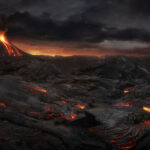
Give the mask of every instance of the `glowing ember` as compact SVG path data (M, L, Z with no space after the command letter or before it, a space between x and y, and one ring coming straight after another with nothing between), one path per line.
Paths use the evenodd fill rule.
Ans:
M6 107L6 104L5 104L1 102L0 103L1 108L2 107Z
M131 104L127 103L121 104L123 103L117 103L119 104L115 104L113 105L118 107L121 106L128 107L133 106Z
M70 121L76 118L77 116L77 114L70 114L69 118L65 117L63 113L60 113L60 115L63 119L67 120L71 120Z
M10 42L9 44L9 42L5 36L5 32L3 31L1 31L0 34L0 42L2 42L6 49L9 56L22 56L22 55L17 48L13 47L12 46Z
M85 109L85 106L80 104L76 104L78 105L73 105L81 109Z
M64 100L64 98L60 98L63 99L62 102L68 104L72 105L73 106L77 107L81 109L85 109L85 106L78 103L78 104L73 103L67 100Z
M0 41L5 42L5 38L2 34L0 37Z
M123 91L126 95L126 93L130 93L130 92L134 91L134 88L129 88L131 89L126 89Z
M77 116L77 114L72 115L74 114L70 114L70 120L72 120L76 118Z
M8 123L8 121L6 120L2 121L5 123Z
M122 149L130 149L136 145L136 143L133 144L129 146L119 147Z
M146 112L150 112L150 107L143 106L143 110L148 111Z
M150 120L147 120L143 123L146 125L150 125Z
M47 90L35 87L32 86L31 88L35 90L40 92L47 93Z

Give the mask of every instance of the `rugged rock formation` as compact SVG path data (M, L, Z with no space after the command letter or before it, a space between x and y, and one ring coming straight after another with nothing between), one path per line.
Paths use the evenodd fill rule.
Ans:
M105 57L101 58L89 57L70 57L66 58L60 57L55 58L38 56L25 56L21 57L1 57L0 62L0 133L0 146L2 150L10 149L37 150L49 150L47 149L56 150L104 150L135 149L140 150L149 149L150 113L150 104L149 100L150 90L150 62L149 58L121 57Z

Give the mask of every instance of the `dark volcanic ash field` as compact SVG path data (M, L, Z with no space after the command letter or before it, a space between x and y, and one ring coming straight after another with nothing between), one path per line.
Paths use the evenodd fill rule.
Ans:
M107 56L99 58L95 57L82 57L78 56L70 57L59 57L29 56L24 56L20 57L1 57L0 60L0 149L3 150L116 150L123 149L150 150L150 145L149 143L150 137L150 61L149 57L141 57Z

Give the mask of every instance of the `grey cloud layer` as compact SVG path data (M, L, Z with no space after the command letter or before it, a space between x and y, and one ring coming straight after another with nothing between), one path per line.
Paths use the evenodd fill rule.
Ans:
M9 33L13 35L14 34L26 36L41 37L44 39L65 40L76 40L80 41L84 40L92 42L99 42L107 39L110 40L124 40L146 41L150 42L150 22L147 17L150 12L150 0L14 0L16 1L8 0L0 0L0 13L3 13L9 15L9 18L13 23L9 25Z

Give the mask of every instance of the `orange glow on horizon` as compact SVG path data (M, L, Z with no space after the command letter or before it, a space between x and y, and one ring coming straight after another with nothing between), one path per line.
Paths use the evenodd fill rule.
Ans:
M31 49L26 50L24 49L23 51L28 53L32 55L37 55L52 56L52 57L59 56L67 57L72 56L95 56L97 57L108 56L106 55L111 56L117 56L121 55L128 56L142 56L139 54L131 54L116 52L94 52L92 51L82 52L82 48L80 52L78 51L77 53L76 50L71 50L68 52L69 51L63 52L61 51L61 47L59 52L58 48L56 51L57 52L54 52L50 50L51 51L47 50L43 51L41 50L29 50ZM145 56L147 55L142 55ZM49 49L51 49L50 47Z
M109 49L94 47L85 47L81 46L80 48L80 43L74 42L53 41L40 41L25 39L21 39L17 40L13 39L12 40L14 44L15 45L25 52L30 54L33 55L37 55L54 56L52 57L59 56L63 56L65 57L77 55L82 56L94 56L101 57L107 55L115 56L119 55L130 56L150 56L150 53L144 52L128 51L112 49L111 48Z

